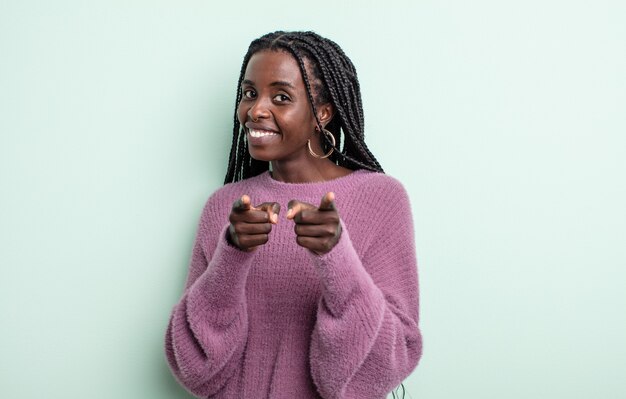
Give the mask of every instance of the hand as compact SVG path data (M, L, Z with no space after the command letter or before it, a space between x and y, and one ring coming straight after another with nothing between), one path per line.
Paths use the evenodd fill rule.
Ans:
M244 251L248 252L254 250L256 247L267 243L272 224L276 224L278 220L278 215L280 211L280 205L275 202L269 202L263 203L255 207L251 206L251 200L248 195L244 195L234 202L229 218L230 224L228 231L228 236L231 244Z
M299 245L304 247L319 255L329 252L338 243L341 233L341 228L340 219L334 203L335 196L333 192L327 192L322 199L319 207L306 203L295 200L290 201L288 205L289 209L287 215L287 219L293 219L295 223L295 232L297 236L296 240Z

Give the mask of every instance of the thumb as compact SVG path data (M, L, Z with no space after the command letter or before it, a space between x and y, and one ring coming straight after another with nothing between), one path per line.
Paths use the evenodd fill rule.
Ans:
M249 196L244 194L233 204L232 210L235 212L241 212L246 211L251 209L251 200Z
M321 211L328 210L336 210L335 203L334 204L335 196L334 192L327 192L323 197L321 201L320 205L318 209Z

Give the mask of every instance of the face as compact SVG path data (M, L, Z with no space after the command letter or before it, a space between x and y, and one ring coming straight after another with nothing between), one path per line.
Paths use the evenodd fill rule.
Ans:
M316 121L313 114L299 66L295 58L287 52L266 50L255 53L249 60L242 83L242 99L238 107L238 119L245 131L250 155L257 160L272 161L307 160L310 156L307 149L307 139L319 140L319 135L315 133Z

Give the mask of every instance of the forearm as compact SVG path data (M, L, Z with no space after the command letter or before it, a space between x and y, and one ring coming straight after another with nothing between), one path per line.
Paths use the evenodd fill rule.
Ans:
M312 376L323 398L381 398L406 377L418 362L421 354L421 337L417 324L417 283L415 274L409 271L416 266L410 250L406 254L396 251L389 259L390 265L376 265L375 282L352 246L348 233L344 228L344 234L335 248L326 255L314 258L322 283L322 299L318 307L317 322L312 336L311 349ZM386 290L395 284L394 279L409 280L399 294ZM410 264L397 264L404 261Z
M174 307L166 335L166 352L170 367L182 384L195 394L205 396L220 390L233 373L241 359L247 335L247 313L245 303L245 283L250 263L251 255L229 246L223 238L219 243L205 271L188 287L178 304Z

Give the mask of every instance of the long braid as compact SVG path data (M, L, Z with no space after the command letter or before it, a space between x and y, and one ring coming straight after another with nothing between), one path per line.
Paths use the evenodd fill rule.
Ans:
M241 126L235 111L233 126L233 137L226 176L225 183L237 181L262 173L265 170L267 170L266 162L254 160L250 157L247 146L245 135L241 130ZM240 89L248 62L253 54L249 52L244 58L241 69L236 92L235 110L237 108L242 98L242 93Z
M363 116L360 93L355 68L351 62L341 50L340 53L343 57L339 58L332 56L332 51L339 46L331 46L326 42L321 42L321 47L315 50L325 52L327 56L318 57L319 63L323 74L327 73L327 75L323 76L328 83L329 88L339 87L343 90L331 94L342 121L347 121L341 126L349 133L345 133L350 137L356 137L356 140L347 140L345 146L343 153L346 160L357 165L368 169L372 169L371 162L378 166L375 170L383 171L378 162L365 145L364 140L364 131ZM365 163L348 155L354 152L358 152L366 158L369 162ZM352 108L346 111L338 104L345 104L352 105ZM356 84L356 87L340 84L343 82L352 82ZM328 73L329 68L340 73ZM346 73L345 68L349 70L351 77ZM327 65L325 61L330 61L332 65ZM352 102L351 99L357 99L356 103ZM340 60L343 65L337 65ZM303 41L310 42L304 38ZM316 43L312 43L314 47ZM356 146L352 146L353 142Z
M239 146L240 148L240 141L241 137L239 133L240 125L236 112L235 111L233 126L234 124L233 132L233 136L226 177L225 178L225 183L233 181L241 180L241 176L239 175L241 168ZM247 54L244 58L241 69L238 81L236 95L235 108L236 110L242 97L242 94L240 88L248 61L251 55Z
M337 105L342 104L353 105L348 111L346 117L341 115L345 113L342 106L336 106L339 112L342 120L351 122L341 127L347 128L351 134L349 136L356 137L358 140L346 140L346 146L343 152L346 156L347 160L365 168L372 169L369 163L373 163L377 166L376 170L382 170L378 162L365 145L364 140L364 122L360 92L360 89L354 66L347 56L343 52L336 43L327 40L319 42L320 46L320 50L324 50L323 56L317 58L323 72L328 72L327 62L330 61L329 67L338 73L329 73L323 77L327 82L331 82L336 84L328 84L329 88L336 86L344 89L335 95L332 102ZM365 164L347 154L357 152L364 156L370 162ZM341 56L336 58L332 55L333 51ZM357 151L353 150L352 143L356 144ZM346 81L354 84L352 85L341 84ZM306 38L302 41L312 42ZM353 99L357 100L355 102L351 101ZM315 46L316 42L311 44Z
M381 166L364 142L364 118L360 87L354 65L337 44L312 32L291 32L277 31L263 36L253 41L250 45L242 63L237 89L232 141L225 183L234 182L260 174L269 168L269 162L255 160L249 154L245 135L237 116L237 108L242 98L241 86L249 60L256 52L264 50L286 51L293 55L297 61L301 71L310 103L319 128L321 124L317 116L317 105L331 102L336 110L336 114L325 128L334 135L337 144L333 146L331 141L325 134L321 134L325 150L333 148L334 152L330 159L337 164L352 169L366 169L383 172ZM306 66L310 67L311 77L307 72Z

